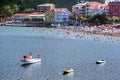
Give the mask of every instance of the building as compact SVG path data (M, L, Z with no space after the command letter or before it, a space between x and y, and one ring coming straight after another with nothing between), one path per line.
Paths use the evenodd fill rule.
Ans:
M71 13L67 8L56 8L55 11L55 23L61 23L68 22L69 21L69 17Z
M97 10L94 11L95 16L96 14L100 14L105 13L107 16L109 13L109 8L107 4L103 4L99 5Z
M105 0L105 4L108 4L109 2L120 1L120 0Z
M120 2L119 1L115 1L113 2L109 2L108 7L109 5L109 16L112 17L113 16L120 17Z
M73 6L72 7L72 13L73 11L76 15L81 16L90 15L94 15L94 13L97 9L98 10L99 5L101 5L101 3L95 2L82 2L77 4Z
M98 10L100 5L102 5L102 3L96 2L89 2L89 3L91 6L92 11L91 9L91 15L95 15L95 11L96 13L97 11Z
M21 14L18 13L14 15L14 20L19 21L17 20L24 21L26 19L31 18L33 20L45 20L45 15L44 14L32 13L19 13Z
M14 22L13 20L14 25L23 26L45 26L43 23L43 22L45 19L45 15L44 14L32 13L22 13L18 14L18 13L14 15Z
M91 15L91 8L92 8L90 4L88 3L90 2L80 2L82 3L77 3L77 4L72 6L72 12L76 14L78 16L80 16Z
M37 12L44 13L49 11L55 9L55 5L51 3L52 4L45 4L37 5Z

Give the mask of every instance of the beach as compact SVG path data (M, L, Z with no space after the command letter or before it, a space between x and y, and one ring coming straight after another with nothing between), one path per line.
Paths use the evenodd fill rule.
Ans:
M116 28L112 29L108 30L109 31L105 30L107 31L99 29L95 29L94 27L90 28L91 27L86 28L80 27L75 28L71 28L67 27L68 28L62 27L58 27L58 29L69 30L67 31L78 32L82 32L88 34L95 34L100 35L109 36L120 37L120 30L118 29L114 29Z

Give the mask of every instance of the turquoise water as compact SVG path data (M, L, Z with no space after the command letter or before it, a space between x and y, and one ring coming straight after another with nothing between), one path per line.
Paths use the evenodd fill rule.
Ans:
M8 27L0 26L0 64L0 80L119 80L120 78L119 73L120 75L120 48L120 38L113 37L109 37L94 35L89 35L85 34L83 38L75 38L74 35L78 34L83 35L83 33L75 33L71 32L70 35L66 35L66 30L62 30L50 28L46 28L28 27ZM39 52L42 60L41 63L39 63L28 65L22 65L23 63L19 60L21 60L23 55L25 54L29 54L30 51L33 52L33 57L37 57L37 55ZM67 68L70 67L74 69L74 72L67 75L63 75L62 72L64 68ZM103 59L107 62L103 65L97 65L95 64L97 59ZM99 40L94 40L94 38L96 38Z

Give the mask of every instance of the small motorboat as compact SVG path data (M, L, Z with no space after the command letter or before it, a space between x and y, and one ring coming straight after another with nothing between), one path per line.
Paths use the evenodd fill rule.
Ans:
M63 74L65 74L70 73L74 71L72 68L67 68L63 70Z
M105 60L98 60L97 59L96 64L102 64L106 62Z
M32 56L24 55L23 57L24 59L20 61L24 62L24 64L29 64L36 63L41 61L40 55L38 53L38 58L32 58Z
M34 58L30 59L26 59L20 60L26 64L30 64L40 62L42 60L37 58Z

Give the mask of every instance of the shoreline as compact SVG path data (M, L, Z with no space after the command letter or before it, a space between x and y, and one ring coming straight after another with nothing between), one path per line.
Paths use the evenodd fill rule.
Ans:
M67 30L67 31L76 32L82 32L88 34L93 34L98 35L109 36L116 37L120 37L120 33L114 33L102 32L92 31L88 31L78 28L68 28L62 27L58 27L58 29Z
M82 32L88 34L88 35L91 34L99 35L108 36L116 37L120 37L120 33L114 33L104 32L100 31L102 32L96 31L91 31L83 28L82 30L82 27L77 28L63 27L39 27L42 28L46 28L55 29L59 29L68 31L67 34L69 34L69 32L74 32L74 33L78 32ZM6 26L9 27L22 27L20 26ZM26 27L28 26L23 26ZM38 26L37 28L39 28Z

